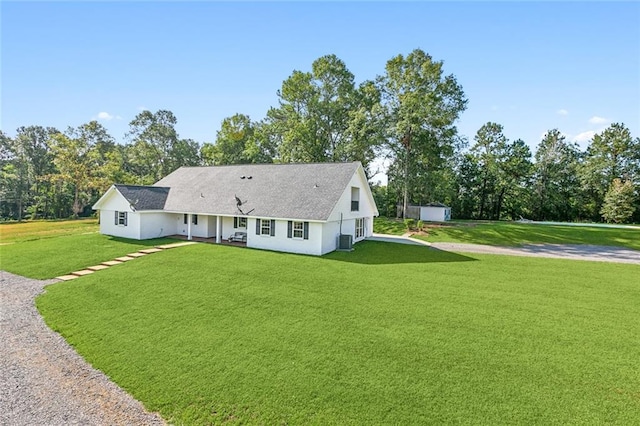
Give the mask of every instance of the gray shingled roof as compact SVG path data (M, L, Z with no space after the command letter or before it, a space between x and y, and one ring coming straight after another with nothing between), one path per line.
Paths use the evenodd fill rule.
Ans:
M148 186L126 185L116 184L115 187L127 200L136 210L161 210L164 208L167 197L169 193L169 188L156 186Z
M278 164L243 165L200 167L182 167L156 183L155 186L171 188L163 209L169 211L229 215L238 215L235 196L239 197L243 203L241 208L244 213L255 217L284 218L326 221L360 164L359 162L345 163Z

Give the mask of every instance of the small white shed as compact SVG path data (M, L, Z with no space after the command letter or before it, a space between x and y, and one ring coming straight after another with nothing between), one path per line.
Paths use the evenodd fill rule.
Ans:
M420 206L420 220L427 221L436 221L440 222L449 221L451 218L451 207L438 203L431 203L424 206Z

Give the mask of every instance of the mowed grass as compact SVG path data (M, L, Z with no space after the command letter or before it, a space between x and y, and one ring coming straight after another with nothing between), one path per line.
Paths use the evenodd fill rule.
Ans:
M624 228L609 228L592 226L549 225L506 222L452 222L439 226L432 226L428 228L427 235L417 235L413 237L431 242L452 242L482 244L504 246L518 246L524 244L546 243L553 244L581 244L619 246L640 250L640 229ZM374 218L374 231L398 235L407 232L399 226L404 224L399 220L383 218Z
M99 229L98 221L94 218L89 219L67 220L43 220L3 223L0 223L0 244L4 245L17 242L68 235L91 233L97 233Z
M0 269L16 274L37 279L47 279L62 275L128 254L142 249L177 241L168 238L141 241L112 237L96 233L84 234L76 234L40 239L30 239L6 245L0 246Z
M321 258L212 245L191 245L148 256L73 281L52 285L36 302L48 325L63 335L88 360L134 396L173 424L455 424L635 424L640 418L640 379L638 343L640 336L640 267L635 265L483 255L464 256L423 247L376 242L362 242L350 253L333 253Z

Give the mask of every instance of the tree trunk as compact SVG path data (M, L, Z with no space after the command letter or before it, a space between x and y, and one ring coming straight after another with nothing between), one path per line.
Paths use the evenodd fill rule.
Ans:
M494 219L496 220L500 220L500 215L502 207L502 205L504 197L505 189L503 188L500 193L496 204L496 208L494 214Z
M412 134L411 133L411 127L408 132L404 136L402 142L405 148L405 154L404 175L403 202L402 219L407 219L406 215L408 210L409 204L409 166Z
M74 219L78 219L79 215L79 193L77 185L75 187L74 194L73 213L73 217Z
M480 202L479 215L478 219L483 219L484 210L484 206L486 201L486 177L484 177L482 182Z

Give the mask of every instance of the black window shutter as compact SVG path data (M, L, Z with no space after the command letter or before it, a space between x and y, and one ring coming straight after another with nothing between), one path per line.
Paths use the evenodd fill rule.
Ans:
M118 225L119 213L118 211L113 212L115 213L115 225Z
M303 235L305 240L308 240L309 238L309 222L304 222L303 227Z
M234 223L233 227L236 228L238 228L238 217L234 217Z
M196 214L191 216L193 217L193 224L197 225L198 221L198 215Z
M260 235L261 227L261 219L256 219L256 235Z
M188 216L189 215L185 214L183 216L183 223L186 224L187 224Z
M275 236L275 220L272 219L270 225L270 234L271 236Z
M124 212L124 226L127 226L128 220L128 213L126 212Z
M292 221L288 221L287 236L287 238L292 238Z

